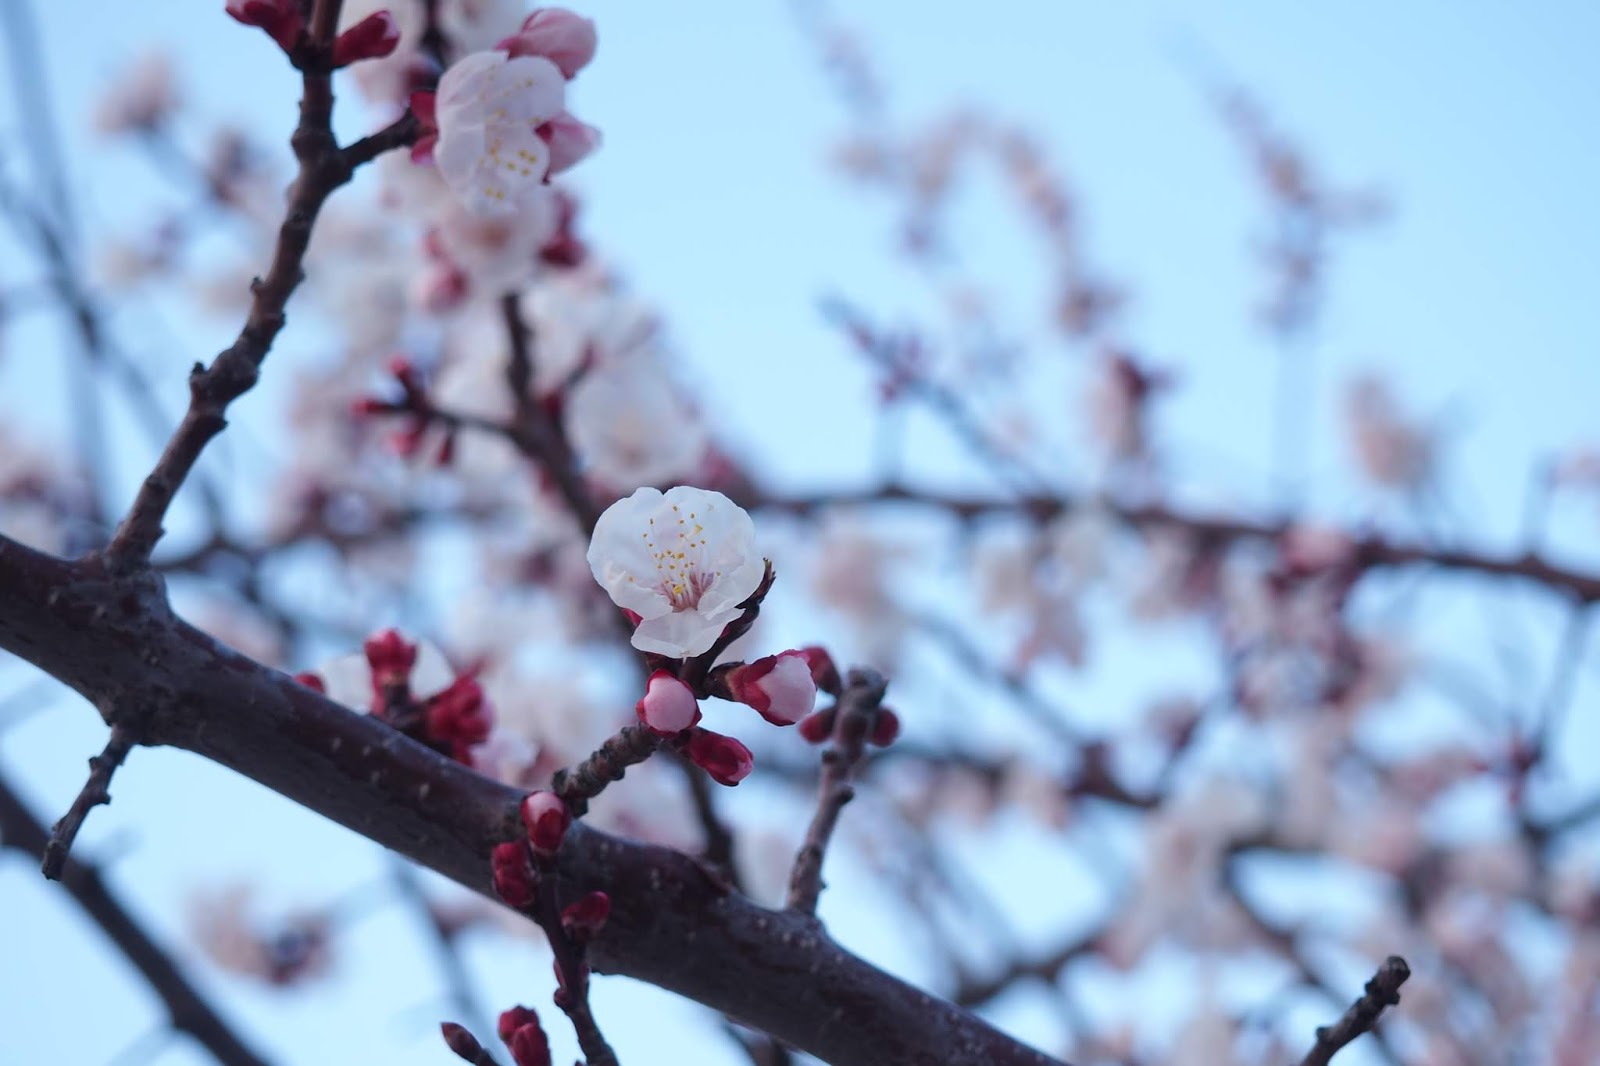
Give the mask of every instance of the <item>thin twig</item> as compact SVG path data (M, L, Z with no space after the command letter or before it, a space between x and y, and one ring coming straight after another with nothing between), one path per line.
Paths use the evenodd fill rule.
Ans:
M861 757L877 710L886 690L887 681L880 673L857 667L849 672L837 709L832 744L824 754L817 809L803 843L796 856L790 878L787 906L791 910L814 915L823 885L821 873L824 856L842 809L855 795L850 779L852 768Z
M1338 1021L1331 1026L1317 1028L1315 1044L1302 1061L1301 1066L1326 1066L1337 1052L1365 1033L1373 1031L1383 1010L1400 1003L1399 988L1411 976L1408 964L1400 956L1389 956L1384 961L1373 978L1366 984L1363 995L1357 999Z
M553 781L553 790L565 800L577 816L583 814L589 802L610 784L623 778L627 769L645 760L659 748L663 739L641 724L629 724L606 740L599 748L577 765L557 772Z
M332 30L340 5L336 0L320 0L312 17L313 41L293 57L304 73L300 120L290 140L300 165L268 272L252 282L252 306L235 343L219 355L208 369L197 365L190 375L190 403L185 415L104 552L110 570L124 572L148 563L172 502L208 442L225 427L227 407L256 384L260 368L285 322L285 305L304 277L303 263L317 215L330 194L350 180L356 168L386 150L411 142L420 130L409 110L384 130L340 150L331 128L333 97L328 61Z
M109 784L116 771L137 742L132 731L124 725L114 725L102 754L89 758L90 774L66 814L52 826L48 842L43 849L41 869L46 879L61 880L71 847L87 815L94 806L110 804Z

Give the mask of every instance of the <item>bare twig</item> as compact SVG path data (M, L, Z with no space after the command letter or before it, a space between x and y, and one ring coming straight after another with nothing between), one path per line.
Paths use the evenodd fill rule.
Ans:
M194 1038L223 1066L266 1066L266 1061L250 1049L183 974L165 950L156 943L107 888L97 869L77 860L65 857L58 879L63 888L141 974L165 1006L172 1027ZM50 837L19 796L0 778L0 845L42 860Z
M1399 988L1411 976L1408 964L1400 956L1389 956L1384 961L1373 978L1366 984L1363 995L1357 999L1338 1021L1331 1026L1317 1028L1315 1044L1302 1061L1301 1066L1326 1066L1337 1052L1365 1033L1373 1031L1383 1010L1400 1003Z
M340 5L336 0L320 0L313 14L311 42L294 57L303 72L302 116L290 140L300 165L268 272L252 282L252 305L238 339L206 368L197 365L190 375L190 403L185 415L105 550L109 568L124 572L147 563L162 533L167 510L208 442L225 427L227 407L255 385L261 365L285 322L285 306L304 276L303 263L317 215L330 195L350 179L356 168L386 150L411 142L420 131L416 118L407 112L384 129L341 150L331 129L333 97L328 66L331 37Z
M45 877L51 880L60 880L72 845L87 815L94 806L110 804L109 784L116 771L137 742L133 733L128 727L119 724L112 727L109 739L101 754L89 759L90 772L88 778L66 814L52 826L49 839L43 850L41 868Z
M823 886L821 871L825 853L843 807L855 796L850 779L852 769L863 753L875 714L888 685L882 675L869 669L855 668L850 671L837 708L832 744L824 754L817 809L803 843L796 856L790 878L787 905L788 909L814 915Z
M553 781L553 790L565 800L577 816L585 812L588 803L611 783L623 778L627 769L645 760L659 748L662 739L640 724L630 724L608 739L594 752L577 765L557 772Z

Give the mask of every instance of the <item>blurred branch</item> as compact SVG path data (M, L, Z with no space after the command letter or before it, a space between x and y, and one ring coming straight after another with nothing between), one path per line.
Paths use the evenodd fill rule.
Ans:
M1406 961L1398 956L1389 956L1381 965L1375 976L1366 984L1363 996L1357 1000L1333 1026L1319 1028L1316 1033L1316 1043L1302 1061L1301 1066L1326 1066L1336 1053L1364 1033L1373 1032L1382 1011L1401 1002L1398 989L1411 975Z
M1102 496L1034 494L1011 499L943 493L900 485L802 495L747 493L739 501L742 506L805 516L832 507L890 504L937 509L965 522L989 516L1017 516L1040 525L1083 510L1095 509L1124 525L1142 532L1158 529L1179 530L1207 543L1276 542L1295 526L1289 522L1198 512L1160 504L1127 504ZM1600 601L1600 574L1562 566L1537 552L1507 554L1439 546L1358 533L1352 535L1353 564L1362 571L1416 567L1530 581L1583 605Z
M58 879L63 888L138 971L165 1006L173 1028L190 1035L224 1066L266 1066L266 1061L250 1049L183 974L165 950L158 946L108 889L95 867L66 857ZM43 860L50 837L6 781L0 777L0 847L16 850L36 860Z

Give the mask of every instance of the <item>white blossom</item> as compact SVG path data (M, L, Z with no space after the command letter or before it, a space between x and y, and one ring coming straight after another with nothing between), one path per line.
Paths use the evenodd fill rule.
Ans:
M653 488L642 488L608 508L597 523L587 555L593 575L617 605L642 618L632 638L634 648L684 659L708 651L724 627L740 615L739 605L754 592L762 580L765 564L755 545L755 527L748 514L720 493L681 485L663 493Z
M618 489L670 481L693 474L705 454L709 435L681 393L656 366L630 361L620 364L598 366L585 375L571 391L567 407L568 427L575 449L594 477Z
M433 157L446 184L468 209L479 214L506 214L521 210L529 198L540 194L550 166L550 147L535 130L564 112L566 83L556 65L545 58L530 56L508 59L504 53L490 51L467 56L449 68L440 80L436 100L438 135Z

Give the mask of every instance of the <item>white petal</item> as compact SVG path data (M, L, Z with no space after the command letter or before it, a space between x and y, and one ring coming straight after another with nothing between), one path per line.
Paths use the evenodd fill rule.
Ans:
M642 651L653 652L676 658L688 658L708 651L727 623L737 616L737 612L715 616L707 616L695 611L677 611L652 619L647 619L638 626L631 639L632 646Z
M507 60L490 71L490 83L485 93L486 101L499 120L521 122L535 126L552 120L565 110L565 80L554 63L541 56L525 56Z
M465 108L479 106L492 82L493 72L505 65L505 53L486 51L469 54L451 65L441 77L437 87L436 110L442 125L450 119L450 113ZM480 115L474 121L483 121Z

